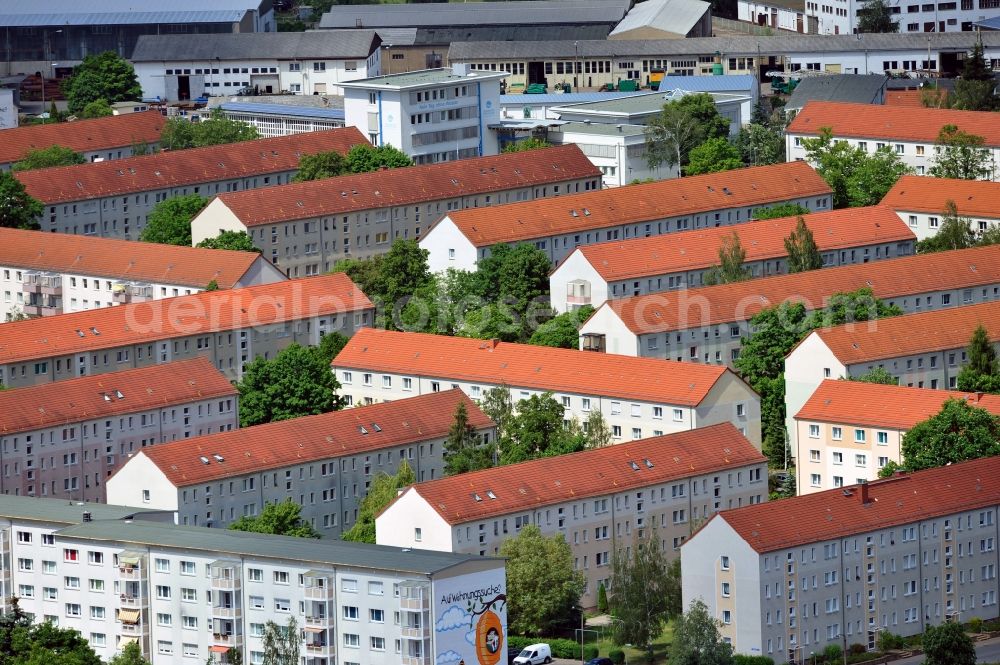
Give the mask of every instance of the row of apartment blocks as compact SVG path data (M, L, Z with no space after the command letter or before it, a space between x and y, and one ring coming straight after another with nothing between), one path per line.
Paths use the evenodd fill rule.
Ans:
M354 404L368 404L458 388L477 401L493 388L507 387L514 409L520 400L547 393L563 405L565 426L574 421L586 428L592 414L600 411L615 443L730 422L758 448L761 444L759 396L733 372L723 367L677 364L670 361L592 354L577 350L367 328L359 330L331 363L343 398Z
M257 253L230 251L64 235L4 228L0 230L0 319L10 320L22 315L37 317L192 294L203 291L212 284L219 289L238 288L286 280L286 276Z
M487 556L497 554L504 540L515 537L524 526L537 525L545 535L563 534L573 553L574 567L584 575L587 583L580 603L585 607L596 607L600 584L610 588L611 558L616 549L623 549L648 533L655 533L668 558L672 559L697 524L724 509L764 502L768 497L766 458L729 423L629 443L417 483L408 488L376 518L376 539L381 544Z
M944 622L998 616L998 498L1000 494L1000 458L992 457L771 503L727 511L714 516L681 547L683 604L700 598L720 623L720 632L737 653L768 656L779 662L803 663L829 645L859 644L874 651L880 630L911 637Z
M374 306L345 274L330 275L220 291L206 291L190 295L6 323L3 342L0 346L0 382L7 387L16 388L127 369L145 367L193 357L205 357L230 380L240 380L246 364L258 357L269 358L293 343L310 346L318 344L321 337L330 331L349 335L374 320Z
M317 540L164 524L164 514L141 509L6 496L0 509L0 610L9 610L12 597L31 618L78 631L103 660L109 660L129 643L137 643L153 665L235 662L230 650L244 663L262 664L264 656L264 625L271 621L282 626L294 618L301 630L293 637L304 665L390 665L432 665L438 653L453 653L467 662L475 662L476 644L464 639L475 620L464 602L449 601L487 589L486 601L507 591L503 561L464 555L343 542L336 539ZM503 604L480 607L497 634L500 653L506 653L506 612Z
M80 154L89 162L120 159L132 156L134 147L142 145L154 149L158 144L166 120L159 112L151 111L73 122L22 126L4 130L4 140L0 147L0 171L8 171L14 163L24 158L30 151L57 145L66 147Z
M987 172L981 179L997 181L1000 177L1000 132L991 113L915 107L902 107L818 101L809 101L785 129L787 161L805 160L807 156L803 139L818 137L823 129L829 129L834 141L844 141L867 152L888 148L918 175L928 175L939 151L939 132L946 126L955 126L958 130L984 138L982 149L987 158Z
M796 444L798 494L807 494L829 489L840 488L848 484L875 480L882 468L890 462L903 464L902 441L905 434L917 424L938 414L947 400L957 399L1000 416L1000 397L893 385L872 384L864 382L827 379L822 382L794 417L792 439Z
M1000 210L995 203L1000 197L1000 182L975 180L962 180L904 175L895 184L879 204L893 209L920 240L936 235L940 228L948 211L949 202L954 204L955 210L961 218L968 219L972 230L976 232L982 232L1000 223Z
M133 455L148 446L231 430L239 426L238 391L205 357L188 360L0 392L0 448L2 463L0 490L3 495L49 497L91 502L105 500L105 479Z
M291 183L303 155L331 151L345 155L353 145L368 144L362 134L353 126L318 132L159 153L106 162L19 172L16 176L28 193L44 205L44 213L39 221L42 230L64 233L130 240L139 238L150 212L158 203L174 197L194 194L209 197L224 193Z
M224 528L241 517L259 515L267 504L291 499L302 507L301 517L326 538L337 539L356 523L359 503L366 495L373 478L383 473L394 474L405 459L419 482L443 476L444 448L458 403L465 404L469 422L484 445L495 445L495 425L461 391L451 390L401 400L267 424L138 450L107 482L107 502L172 512L179 524Z
M558 265L577 247L604 242L646 237L688 230L751 222L757 209L783 203L796 203L811 211L828 210L831 206L829 185L807 164L786 163L696 176L578 194L550 201L516 203L496 209L463 210L448 213L421 238L420 246L429 252L428 264L433 273L449 269L474 270L478 261L488 256L491 246L502 243L530 243L546 253L552 263Z
M729 364L738 356L743 338L751 336L750 319L762 310L787 302L800 302L810 311L826 306L836 294L870 288L875 296L907 313L942 309L991 301L1000 297L1000 247L986 247L918 255L864 264L852 265L701 288L617 299L606 302L581 327L581 349L618 354L704 363Z
M192 236L195 243L225 231L247 232L265 256L292 276L318 274L329 271L337 260L347 257L360 258L385 253L396 239L419 239L428 227L452 211L478 207L490 215L501 209L494 206L520 200L537 206L537 200L601 188L600 172L576 146L568 146L345 176L267 189L220 195L192 220Z
M1000 293L991 289L985 302L953 309L921 312L864 323L849 324L813 331L794 348L785 359L786 407L792 450L796 449L797 436L791 420L825 379L856 378L876 368L882 368L898 380L901 386L936 389L956 389L959 371L968 363L967 348L976 328L982 325L994 347L1000 343Z
M754 278L788 273L785 239L794 232L800 216L769 220L748 222L734 228L714 227L663 236L653 236L578 247L550 275L551 304L556 311L564 312L588 305L599 306L610 299L702 286L708 273L719 263L719 249L735 235L746 253L743 266ZM915 251L916 236L891 209L876 206L814 213L801 217L812 234L826 267L861 263L910 255Z

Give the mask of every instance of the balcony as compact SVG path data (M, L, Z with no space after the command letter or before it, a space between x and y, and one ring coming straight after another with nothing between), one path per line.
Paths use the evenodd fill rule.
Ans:
M401 596L400 598L399 605L400 609L406 610L419 611L429 610L429 599L427 598L415 597L417 598L409 597L405 597Z
M237 646L241 643L240 636L234 633L213 633L213 637L212 639L215 644L219 646L232 647Z
M582 350L586 351L601 352L606 352L606 336L603 334L588 333L581 336L582 344Z
M55 299L45 300L41 299L33 303L26 303L22 306L22 310L25 316L32 317L43 317L52 316L60 313L61 305L59 301Z
M131 636L140 637L146 632L144 624L140 623L121 623L119 630L120 634L124 636Z
M304 619L304 627L311 628L326 629L334 626L334 620L332 616L306 616Z
M401 627L401 635L403 638L414 639L419 639L421 640L430 638L430 627Z
M401 658L401 665L430 665L430 657L415 656L403 655Z
M327 644L318 644L306 643L305 648L308 655L311 656L331 657L335 655L335 649L333 645Z
M120 606L124 608L140 608L148 604L144 599L139 596L132 594L121 594L120 599Z
M241 618L241 608L231 605L226 606L214 606L212 609L212 617L218 619L231 619L235 620Z
M48 273L29 272L24 275L24 279L22 287L23 292L27 293L52 296L58 296L62 294L62 279L60 275Z
M335 597L333 585L325 585L321 586L306 586L304 592L304 598L312 600L331 600Z
M239 579L231 576L223 576L217 577L213 576L211 583L211 588L215 590L237 590L240 586Z
M153 286L146 284L138 283L116 282L113 286L113 301L117 304L126 304L136 302L144 302L153 298Z
M142 580L142 574L141 569L137 566L119 566L119 579L123 581L135 581L137 582Z

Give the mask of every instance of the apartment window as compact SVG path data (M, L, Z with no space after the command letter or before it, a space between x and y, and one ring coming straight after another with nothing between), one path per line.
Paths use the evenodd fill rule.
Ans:
M276 598L274 601L274 607L275 611L285 613L290 611L290 601L287 599Z
M370 622L375 623L384 623L385 617L384 610L380 609L370 609L369 614Z
M288 571L274 571L273 575L273 579L275 584L288 585L289 581Z
M173 649L172 642L168 641L160 640L157 643L157 650L159 654L168 655L173 655Z
M191 561L180 561L180 573L183 575L195 575L196 571L196 566L195 562Z
M344 646L348 648L360 648L360 639L359 635L353 634L345 633L343 637L344 637Z
M866 443L866 434L865 430L861 429L855 429L855 435L854 440L858 443Z
M724 555L720 557L720 566L722 570L729 570L730 566L730 560L728 556Z
M812 487L819 487L821 484L821 475L815 473L810 475L810 483Z
M357 621L359 617L359 612L358 607L354 606L343 606L343 619L351 621Z
M679 408L673 408L673 421L678 422L683 420L683 410Z
M724 597L730 597L730 582L722 582L721 587L721 595Z
M163 599L167 600L171 598L171 587L164 585L156 585L155 590L157 599Z
M820 426L817 424L809 424L809 434L810 438L819 438L820 434Z
M251 595L249 598L250 609L263 610L264 608L264 600L262 596L257 596Z
M157 558L155 560L155 569L157 573L169 573L170 571L169 561L167 559Z
M370 646L373 651L385 651L385 637L371 636L370 639Z
M382 581L368 581L368 594L380 596L384 595L384 589Z

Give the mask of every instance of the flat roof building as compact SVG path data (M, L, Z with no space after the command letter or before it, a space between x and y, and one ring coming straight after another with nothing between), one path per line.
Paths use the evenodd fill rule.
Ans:
M302 507L301 517L326 538L339 538L356 523L360 504L378 474L395 474L405 459L419 482L444 476L444 448L459 402L465 405L469 423L484 445L495 445L495 424L466 396L456 389L371 405L363 409L351 409L275 422L139 450L106 482L109 502L171 511L179 524L225 528L245 515L259 515L268 504L291 498ZM197 489L219 483L211 505L206 505Z
M578 246L550 275L551 306L560 313L588 305L598 307L609 299L704 286L709 272L718 265L720 247L735 234L745 252L744 268L755 278L788 273L786 238L795 231L800 217L813 235L825 268L906 256L914 253L916 239L912 231L891 209L877 206L812 213L808 215L749 222L731 227L713 227L673 234Z
M0 305L0 319L9 320L20 315L45 316L197 293L213 285L221 289L238 288L286 280L285 276L258 253L210 249L48 233L0 227L0 289L4 297Z
M315 346L328 331L351 335L358 328L372 324L374 306L345 274L340 273L299 280L292 280L237 289L203 292L190 295L2 324L5 332L0 347L0 382L7 387L22 387L202 356L207 358L232 381L241 379L245 365L257 357L270 358L292 343Z
M756 209L784 202L798 203L811 210L825 210L830 208L830 189L826 182L809 165L792 163L749 168L583 193L550 201L518 203L494 209L464 210L448 213L421 238L420 245L429 251L428 264L434 273L451 267L472 271L494 244L529 242L546 253L556 266L577 247L601 242L665 234L685 230L740 223L751 220Z
M196 194L204 197L289 183L297 171L302 155L331 151L346 155L352 146L367 143L357 129L350 127L313 133L164 152L108 162L18 172L16 176L30 195L42 202L45 207L40 223L42 230L131 240L140 237L149 213L158 203L176 196Z
M725 511L714 516L687 540L681 550L683 604L700 599L720 625L720 633L736 653L773 658L776 663L798 663L831 645L860 644L862 649L874 652L881 630L912 637L944 622L993 617L997 612L996 542L999 538L997 512L1000 505L1000 457L991 457L789 499ZM962 556L956 556L957 543L963 545ZM815 577L818 584L805 585Z
M366 404L458 388L474 399L480 399L486 391L502 385L509 389L512 403L548 392L565 408L565 422L587 422L594 411L600 411L616 443L729 421L756 446L760 446L759 396L734 373L722 367L599 354L587 355L584 351L456 337L365 329L349 342L331 363L343 395L354 404Z
M891 208L906 222L920 240L936 235L947 212L948 202L954 203L958 216L969 219L972 231L983 232L1000 223L1000 183L992 181L932 178L904 175L899 179L882 200L881 205Z
M513 201L530 201L600 188L600 172L575 145L449 162L384 170L243 192L220 194L192 220L192 235L195 243L226 230L247 232L270 260L291 276L327 273L340 258L370 256L386 252L396 239L420 239L430 225L451 211L469 208L492 208ZM311 135L298 135L303 140Z
M246 97L235 97L236 101L222 102L217 106L227 118L253 126L265 138L344 127L345 123L343 108L330 102L334 99L328 96L298 96L304 103L300 105L284 101L277 103L270 99L263 103L255 101L246 101ZM320 105L314 104L320 100Z
M786 113L799 112L808 102L818 101L884 105L888 77L883 74L878 75L862 74L832 74L821 76L801 77L784 108Z
M67 380L60 383L0 391L0 445L3 451L3 474L0 478L0 493L6 495L60 498L84 502L105 502L105 480L133 454L152 445L234 429L239 426L238 391L205 357L171 363Z
M852 381L828 379L823 381L793 418L795 434L800 449L795 453L798 464L796 476L799 494L808 494L859 482L876 480L880 471L890 462L903 464L902 441L905 434L917 424L938 414L947 400L957 399L1000 416L1000 400L998 396Z
M28 125L3 130L0 146L0 170L9 170L13 163L23 159L30 151L48 148L57 145L71 149L80 154L88 161L114 160L132 156L134 146L145 144L151 147L158 145L166 119L156 111L137 113L63 123Z
M504 540L516 537L522 528L535 524L546 536L563 535L571 549L575 567L586 579L581 605L596 608L599 586L610 587L612 554L654 529L666 557L672 560L697 523L725 508L766 502L766 458L729 423L617 445L462 474L409 486L376 517L376 540L381 544L483 555L497 554Z

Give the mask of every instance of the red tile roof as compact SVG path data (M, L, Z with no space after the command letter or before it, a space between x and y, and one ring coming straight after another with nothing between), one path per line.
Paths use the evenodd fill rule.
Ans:
M340 128L222 145L165 152L119 160L19 172L15 175L24 185L29 194L46 204L91 199L137 192L186 186L215 181L243 178L295 170L302 155L330 151L346 154L353 145L369 143L355 127Z
M881 204L897 211L924 212L934 214L943 213L947 202L953 200L960 215L1000 219L1000 182L935 178L920 176L902 176L883 198Z
M259 253L208 249L82 236L0 228L0 266L54 272L96 276L116 280L143 281L203 288L214 279L220 288L230 288L240 280L257 260L266 261Z
M367 173L227 194L218 197L247 227L359 210L389 207L586 178L600 178L600 172L574 144L525 152L505 154Z
M453 423L455 410L459 402L465 402L471 426L480 430L494 425L471 400L457 389L443 392L266 424L144 448L143 452L164 474L172 484L179 487L287 466L355 454L444 437ZM225 461L218 462L214 455L221 455ZM209 459L208 465L199 460L203 456Z
M784 240L797 227L798 215L731 226L718 227L582 246L577 249L605 280L611 281L706 268L719 263L718 251L725 239L736 233L739 237L748 262L787 257ZM915 241L915 236L908 226L889 208L876 206L819 212L803 216L821 252L903 241Z
M944 402L952 397L963 400L1000 416L1000 396L877 384L856 381L834 380L824 380L795 416L796 420L803 420L907 430L939 412Z
M558 348L416 333L398 332L366 328L357 332L331 364L336 368L362 369L451 379L554 391L642 400L655 403L698 406L722 376L730 372L725 367L605 354Z
M915 108L923 108L922 97L922 90L886 90L884 104L893 107L901 106Z
M903 296L990 284L1000 282L1000 246L987 247L919 255L752 280L738 283L630 297L609 301L601 306L612 308L627 328L637 335L747 320L763 309L786 301L806 303L810 309L822 305L835 293L870 287L876 296L886 300Z
M190 295L0 324L0 363L4 364L143 343L180 336L188 336L255 326L263 326L315 316L373 308L372 304L345 274L332 274L237 289L202 292Z
M729 422L716 425L607 447L457 475L412 485L406 492L416 492L450 525L541 508L547 505L618 493L629 490L766 462L766 458Z
M809 101L786 129L788 135L818 135L821 128L830 127L834 137L867 138L935 143L942 126L954 125L963 131L984 137L987 146L1000 146L1000 125L992 113L946 109L918 108L818 101Z
M807 197L829 195L831 190L824 180L805 161L769 165L576 194L555 198L517 203L494 208L468 209L451 213L447 216L476 247L630 224L734 208L754 208Z
M1000 457L990 457L870 482L868 486L869 503L862 504L862 492L859 486L815 493L721 512L712 518L725 520L758 554L870 532L988 506L996 506L1000 500ZM689 548L697 536L684 545Z
M223 396L234 396L238 394L234 386L204 357L159 365L67 380L60 382L12 390L0 391L0 434L8 434L128 413L133 413L168 405L185 403Z
M0 143L0 164L12 163L21 159L31 150L48 148L54 145L60 145L81 153L126 147L145 142L151 144L158 143L166 119L156 110L73 122L26 126L4 130L3 139Z
M910 314L881 320L872 324L850 324L814 331L840 361L847 365L928 352L963 348L968 345L975 328L982 323L993 342L1000 341L1000 300L978 304Z

